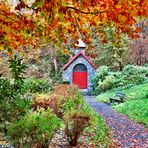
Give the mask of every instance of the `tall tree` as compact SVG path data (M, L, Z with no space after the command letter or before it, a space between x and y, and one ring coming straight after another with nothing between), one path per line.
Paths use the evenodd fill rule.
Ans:
M135 25L139 26L142 30L140 33L140 38L136 40L133 41L131 47L131 49L129 53L129 56L133 64L142 65L148 63L148 28L147 24L148 26L148 21L144 19L145 20L142 20Z
M106 65L112 68L117 68L122 71L122 70L124 66L127 62L128 61L127 58L130 47L129 37L121 32L120 30L120 32L114 27L110 27L113 26L114 26L112 22L112 25L106 25L106 27L100 28L101 36L102 40L101 41L99 36L99 38L95 35L96 33L93 35L93 44L95 48L93 52L95 59L94 61L96 65L100 66L101 65ZM92 54L92 50L89 50L88 53L89 55L89 51L91 56ZM99 39L99 43L98 45L98 41ZM93 32L94 34L94 31Z

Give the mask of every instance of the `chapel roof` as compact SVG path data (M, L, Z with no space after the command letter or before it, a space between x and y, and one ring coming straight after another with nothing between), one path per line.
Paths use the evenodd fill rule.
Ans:
M94 63L90 60L88 56L87 56L81 51L73 57L68 63L63 66L63 70L64 70L75 60L80 56L84 57L90 64L91 66L92 64L92 68L93 66L96 70L96 67Z

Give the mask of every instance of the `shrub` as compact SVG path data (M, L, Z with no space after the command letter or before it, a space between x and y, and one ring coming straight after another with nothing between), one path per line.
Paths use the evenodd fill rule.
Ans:
M49 109L45 111L44 110L40 110L36 112L33 112L31 111L23 117L23 118L16 122L11 124L8 128L8 136L10 136L10 138L15 147L26 147L24 146L33 147L33 145L36 145L38 147L44 147L44 148L48 147L49 143L51 139L55 133L60 127L61 126L61 122L59 118L57 118Z
M74 85L71 85L63 84L58 86L57 86L51 94L43 94L35 98L32 105L35 109L40 108L44 108L47 110L48 108L52 108L52 111L62 120L66 127L65 129L65 133L67 137L70 144L71 145L76 145L77 142L80 136L85 132L88 136L97 146L101 144L100 143L104 142L104 144L102 145L108 146L109 141L108 134L108 129L103 120L100 116L91 109L90 108L85 102L82 95L78 92L78 88ZM86 131L86 128L89 129L90 133ZM93 138L89 135L91 135L93 134Z
M46 95L44 94L42 95L40 95L33 99L32 106L32 107L35 111L37 108L42 108L46 109L50 108L54 110L53 111L59 118L63 118L61 117L63 116L58 107L58 98L61 96L54 94L49 94L51 95L47 94Z
M26 90L25 91L23 87L24 79L24 75L26 67L22 60L18 58L15 56L14 58L8 61L9 63L9 68L11 69L12 79L10 80L4 78L0 78L0 95L1 93L0 102L0 114L1 128L2 132L6 132L6 125L7 127L9 123L18 119L25 114L26 110L28 110L28 109L30 105L30 101L28 98L24 97L24 93Z
M81 135L85 128L85 127L89 126L90 122L90 115L85 114L82 112L75 111L75 112L70 113L70 115L66 118L65 123L66 124L65 133L67 136L68 141L71 147L72 146L76 146L78 141L79 136Z
M115 78L114 76L107 76L105 80L101 82L98 83L98 87L99 87L101 91L105 91L111 89L115 87L115 82L114 84Z
M101 68L97 70L96 74L93 79L93 93L96 94L100 94L102 92L119 87L131 86L135 84L140 84L144 82L148 79L148 68L146 67L139 66L127 65L123 70L122 72L115 72L109 71L109 69L103 67L103 71L102 68L101 66Z
M148 68L140 66L127 65L123 70L123 77L125 84L129 84L130 83L135 84L139 84L146 80L148 77Z
M24 86L28 91L29 89L29 92L34 93L43 93L44 92L45 93L51 90L52 90L51 84L46 80L44 79L31 78L27 80L26 79Z
M71 101L76 100L76 95L77 87L72 85L72 86L64 84L60 85L56 87L55 86L54 92L50 93L52 94L40 96L33 99L33 101L32 105L34 108L41 107L45 108L46 110L49 107L53 109L54 113L60 118L62 118L62 117L64 113L64 111L66 107L63 106L67 106L64 104L66 103L67 105L71 98ZM73 109L76 104L76 102L72 102L74 103L71 106Z
M24 77L25 71L27 67L25 63L22 62L22 59L19 58L15 55L13 59L9 60L8 59L9 65L10 70L11 68L12 79L14 79L13 89L15 89L12 91L16 91L22 93L24 92L21 92L23 83L24 83Z
M95 93L99 92L98 93L101 91L98 86L98 82L100 81L101 83L106 77L107 75L108 77L109 69L107 66L101 66L100 68L96 70L96 73L92 81L93 87L93 93L97 94Z

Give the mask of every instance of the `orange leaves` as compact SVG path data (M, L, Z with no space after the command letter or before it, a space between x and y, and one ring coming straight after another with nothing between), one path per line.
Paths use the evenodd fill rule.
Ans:
M118 4L116 5L115 6L116 9L121 9L122 7L123 6Z
M131 35L132 39L138 39L140 36L137 34L134 33Z
M97 31L99 27L100 28L99 24L109 24L113 22L118 31L129 34L133 38L138 38L137 33L141 32L139 28L134 29L134 25L136 22L136 16L144 16L148 15L148 0L35 0L35 2L31 8L34 13L27 15L31 15L29 17L23 14L19 15L10 11L9 7L3 4L0 4L0 46L5 45L14 50L18 50L15 48L26 47L29 45L35 46L35 47L39 46L39 43L44 45L54 44L61 47L61 43L71 43L79 37L83 38L87 44L91 44L91 36L90 29L94 27ZM15 9L19 10L25 7L29 8L22 0ZM102 39L104 43L106 43L105 36ZM68 52L64 50L63 52Z
M63 49L65 50L62 50L62 53L66 55L69 55L69 51L67 49Z
M120 22L127 23L128 19L128 16L120 14L118 17L118 19Z
M7 5L3 3L0 3L0 7L2 11L0 11L0 33L2 33L2 35L0 37L0 45L2 45L1 48L3 45L3 50L7 50L10 56L14 51L16 51L22 52L20 49L25 46L31 44L31 31L33 31L34 27L34 25L31 19L25 17L17 14L15 11L11 11Z
M141 28L139 27L138 26L135 30L135 33L137 33L141 32Z
M133 2L138 3L141 1L139 0L133 0Z

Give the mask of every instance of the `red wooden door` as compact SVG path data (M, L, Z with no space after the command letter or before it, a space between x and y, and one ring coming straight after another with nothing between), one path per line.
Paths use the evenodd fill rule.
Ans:
M79 85L77 86L81 89L87 89L87 71L86 66L85 68L83 64L79 64L75 66L73 70L73 83L77 85Z

